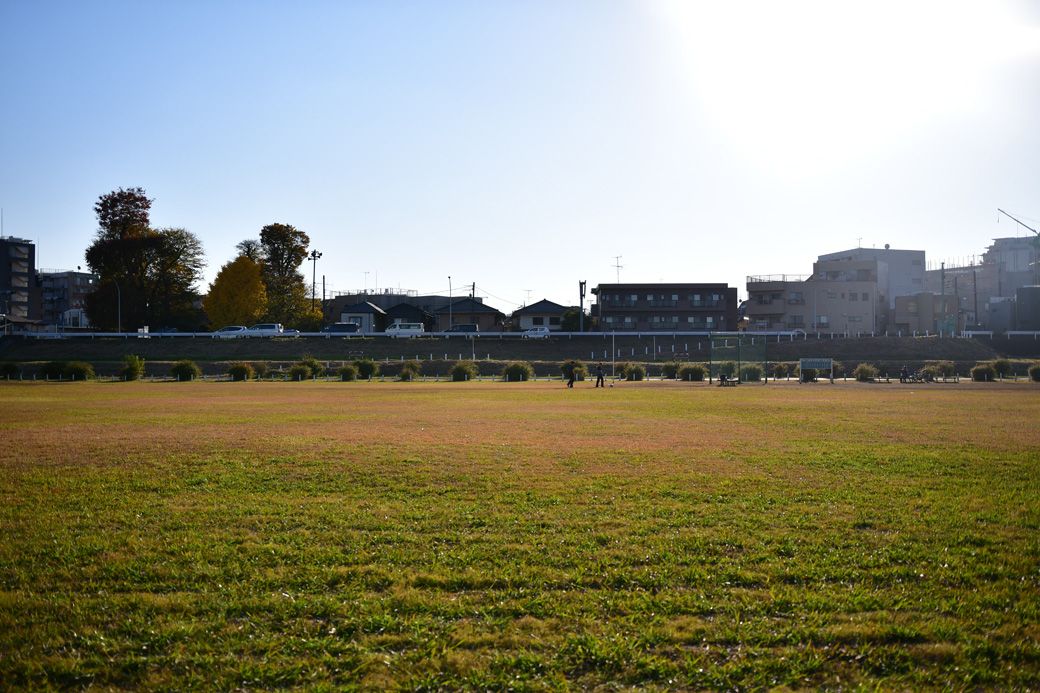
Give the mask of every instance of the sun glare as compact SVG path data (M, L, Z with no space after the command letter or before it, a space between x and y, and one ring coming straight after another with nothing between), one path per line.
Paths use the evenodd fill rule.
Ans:
M823 175L881 148L898 147L904 139L918 136L941 119L978 116L996 105L987 102L991 86L1000 66L1040 54L1040 30L1029 26L1004 3L928 2L833 3L829 1L704 3L664 0L655 6L676 59L681 61L694 106L712 119L728 140L756 165L787 178Z

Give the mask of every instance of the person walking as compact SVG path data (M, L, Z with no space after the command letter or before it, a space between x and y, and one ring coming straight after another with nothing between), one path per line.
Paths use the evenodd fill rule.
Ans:
M604 387L604 374L603 367L602 363L597 365L596 372L596 382L595 387Z

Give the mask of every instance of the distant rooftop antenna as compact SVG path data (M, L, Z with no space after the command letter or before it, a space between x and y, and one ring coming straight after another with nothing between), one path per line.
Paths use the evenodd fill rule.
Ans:
M861 243L862 239L862 237L857 237L857 247L860 248L862 247Z
M614 256L615 260L615 264L614 266L616 270L616 282L620 285L620 269L624 268L620 263L621 256Z
M532 292L533 291L529 289L525 289L525 305L527 305L530 301L530 297Z

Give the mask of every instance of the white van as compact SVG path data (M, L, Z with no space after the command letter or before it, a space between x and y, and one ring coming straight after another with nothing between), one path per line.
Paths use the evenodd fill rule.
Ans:
M426 331L422 323L403 323L396 323L387 327L385 331L386 336L395 338L402 337L415 337L423 335Z

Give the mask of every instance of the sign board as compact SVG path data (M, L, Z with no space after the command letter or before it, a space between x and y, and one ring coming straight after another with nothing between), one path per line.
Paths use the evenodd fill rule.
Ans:
M833 366L833 359L829 358L802 358L800 361L800 368L803 370L809 369L822 370L831 370Z

